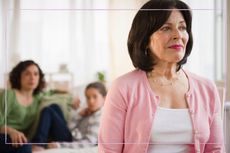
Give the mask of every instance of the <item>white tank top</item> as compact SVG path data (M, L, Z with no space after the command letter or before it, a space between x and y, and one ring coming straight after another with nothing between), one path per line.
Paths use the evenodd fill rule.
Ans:
M189 152L189 148L188 144L191 144L193 141L192 128L192 124L190 116L188 109L171 109L159 107L156 111L155 117L153 122L153 126L151 131L151 135L150 142L148 149L148 153L187 153Z

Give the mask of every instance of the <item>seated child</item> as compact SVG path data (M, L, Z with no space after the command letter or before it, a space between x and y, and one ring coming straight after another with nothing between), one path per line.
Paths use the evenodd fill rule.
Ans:
M48 144L47 148L55 148L59 147L66 148L78 148L95 146L98 142L98 133L101 111L105 99L106 93L106 89L103 84L98 82L88 84L85 90L85 94L87 102L87 107L81 111L75 116L73 116L71 122L75 121L73 122L76 124L72 125L67 123L64 118L63 113L58 105L54 104L47 107L42 110L40 118L39 125L37 129L37 132L32 142L39 144L33 146L33 151L41 150L46 147L43 143L53 142ZM78 104L75 104L75 108L77 108Z

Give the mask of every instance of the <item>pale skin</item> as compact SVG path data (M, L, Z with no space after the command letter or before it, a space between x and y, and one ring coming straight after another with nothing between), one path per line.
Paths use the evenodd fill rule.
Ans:
M34 65L29 65L21 74L21 89L19 90L15 89L16 95L17 100L19 104L24 106L26 107L32 104L33 100L33 91L37 88L39 81L39 72L38 68ZM29 142L28 141L26 137L22 132L17 130L13 128L8 126L5 126L0 128L0 132L9 134L10 137L12 141L12 145L15 147L17 147L21 146L25 143Z
M87 102L87 108L83 109L80 113L80 115L84 116L87 113L92 113L96 111L103 106L103 105L105 98L98 90L99 89L92 88L88 88L85 92L85 94ZM58 142L51 142L53 143L49 143L48 146L49 149L56 148L58 147Z
M151 35L149 42L148 47L154 55L154 58L158 63L154 66L154 70L147 74L150 85L155 94L160 97L160 101L159 106L167 108L178 109L183 109L188 107L185 97L185 93L188 91L189 87L188 80L186 76L182 70L176 73L177 63L184 57L185 53L186 46L189 38L188 34L186 30L186 23L181 13L176 9L174 9L165 24L158 30ZM164 85L160 85L156 80L160 80ZM168 85L169 81L173 85ZM173 48L175 45L180 47Z

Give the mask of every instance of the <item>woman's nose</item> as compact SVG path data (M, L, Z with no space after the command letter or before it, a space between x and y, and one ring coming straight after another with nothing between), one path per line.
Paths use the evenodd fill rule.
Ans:
M30 78L33 80L35 80L36 76L34 75L30 75Z
M93 99L89 99L88 101L89 105L93 105L94 101Z
M181 31L177 30L179 29L174 29L176 30L173 30L173 39L181 39L182 38L182 34Z

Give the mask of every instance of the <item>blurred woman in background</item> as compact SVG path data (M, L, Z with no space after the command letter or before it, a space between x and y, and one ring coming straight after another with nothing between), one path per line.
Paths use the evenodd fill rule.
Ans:
M31 153L31 145L25 143L29 142L28 135L32 127L34 121L37 115L38 110L41 98L41 92L45 86L44 74L40 68L38 64L31 60L27 60L19 63L14 67L10 73L10 81L11 89L9 89L0 94L0 153ZM5 144L7 143L13 143L11 144Z

